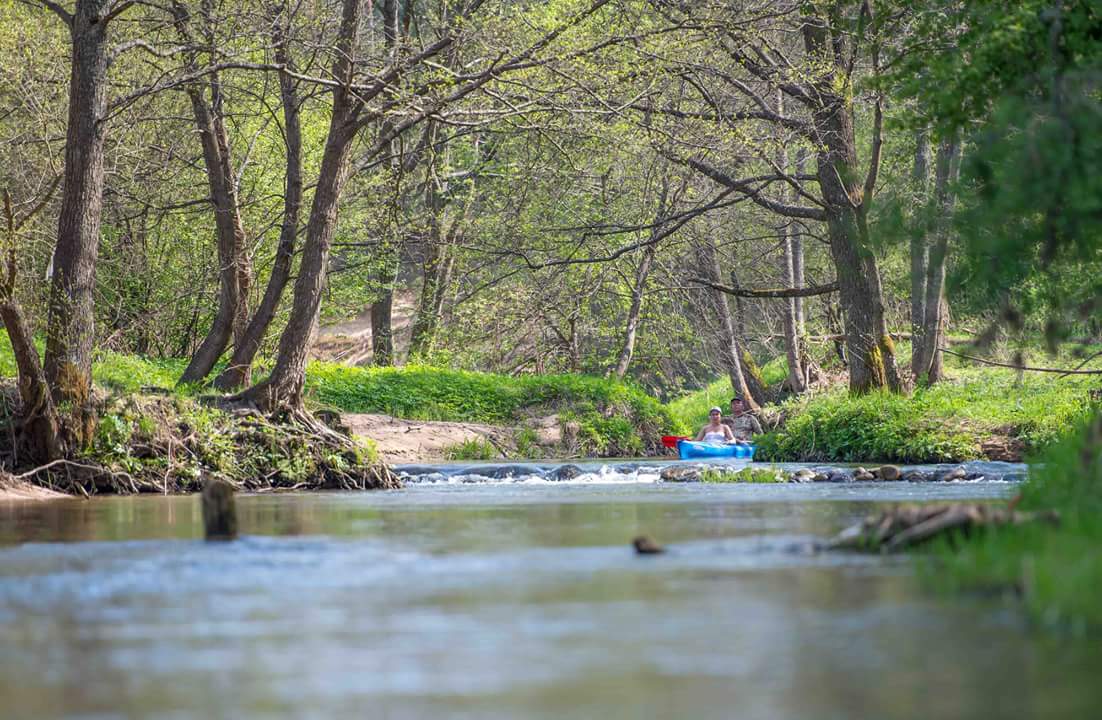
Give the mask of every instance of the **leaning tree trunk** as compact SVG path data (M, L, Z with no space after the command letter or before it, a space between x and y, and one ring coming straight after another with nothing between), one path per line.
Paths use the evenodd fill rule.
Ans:
M954 199L950 188L960 153L960 139L955 134L939 143L936 161L934 199L937 214L933 223L935 238L929 249L925 281L924 311L920 331L919 350L911 363L916 380L923 377L931 384L941 380L944 374L941 347L944 343L948 314L948 304L945 294L945 283L947 263L949 232L949 217L952 211Z
M719 319L719 327L722 358L734 392L742 396L751 409L758 409L759 404L750 389L742 369L741 350L733 316L725 293L713 287L710 291ZM700 253L702 264L702 275L719 284L721 278L718 257L714 246L710 238L700 245Z
M274 264L263 296L241 339L235 342L234 351L228 365L214 382L218 389L229 390L249 383L251 366L278 308L291 272L303 193L302 164L302 142L299 101L294 80L287 73L280 73L279 78L283 113L286 154L285 187L283 219ZM274 22L273 40L275 47L275 58L278 63L289 66L286 36L279 22Z
M246 390L240 397L269 412L284 411L297 412L302 410L306 363L316 333L322 295L326 284L326 270L337 218L340 193L348 174L348 162L353 141L358 130L359 108L357 98L342 84L334 88L330 123L316 185L289 320L280 338L274 369L268 379ZM340 83L350 83L354 72L354 53L359 33L362 8L359 0L344 0L332 76Z
M198 87L190 87L188 92L203 151L211 200L214 209L219 263L219 298L216 314L210 330L195 352L180 379L181 383L198 382L205 379L225 350L232 334L238 346L244 337L247 318L246 296L249 279L245 247L245 234L239 211L234 175L230 158L228 134L221 116L220 83L215 75L210 79L211 101L209 106Z
M50 293L44 373L57 406L70 408L71 420L65 428L73 447L81 447L90 442L95 425L95 414L91 406L91 357L94 338L93 315L95 278L104 192L104 147L106 128L108 45L107 20L103 17L110 3L105 0L78 0L73 14L67 17L72 43L72 54L63 187Z
M820 141L817 176L825 204L829 243L839 285L839 300L845 317L844 328L851 392L862 393L879 388L903 389L897 369L893 343L889 335L885 317L883 294L878 265L869 242L867 219L871 190L863 187L859 178L852 110L852 99L847 87L839 93L835 81L844 75L844 68L835 68L820 78L816 85L820 101L813 113L813 122ZM835 52L846 45L845 39L828 38L825 24L809 21L804 26L805 42L809 55L832 62L844 62L844 53Z
M634 283L632 288L631 303L624 332L623 344L613 373L616 377L621 379L625 376L633 356L638 328L640 321L645 287L648 279L657 248L657 243L651 243L644 250L643 255L636 270Z
M20 425L18 429L15 462L17 466L24 460L18 455L24 451L31 462L46 462L65 456L65 445L59 416L50 392L29 325L15 297L17 262L16 225L9 191L3 193L4 216L7 232L7 248L6 267L0 266L0 324L5 329L16 363L18 388L20 396Z

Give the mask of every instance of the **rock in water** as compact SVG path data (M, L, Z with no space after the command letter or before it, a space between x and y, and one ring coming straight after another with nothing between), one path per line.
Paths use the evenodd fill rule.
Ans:
M568 464L556 468L547 475L547 480L558 481L562 481L571 480L578 477L583 474L582 469L576 465Z
M901 469L897 466L893 465L883 465L874 472L881 480L888 481L898 481L901 479L902 475Z
M679 466L674 465L664 468L660 474L661 480L665 482L692 482L699 481L699 469L695 467Z
M801 468L794 473L790 478L791 482L810 482L814 480L816 476L816 472L808 468Z
M237 536L237 521L234 497L234 488L230 483L222 479L210 478L205 482L201 495L201 502L205 533L205 538L210 541L234 540Z
M665 549L647 536L639 536L633 539L632 544L637 554L646 555L660 554L666 551Z
M938 476L936 481L947 482L967 479L967 474L963 467L958 466Z
M854 474L854 480L863 482L874 481L876 478L874 474L862 467L858 467Z

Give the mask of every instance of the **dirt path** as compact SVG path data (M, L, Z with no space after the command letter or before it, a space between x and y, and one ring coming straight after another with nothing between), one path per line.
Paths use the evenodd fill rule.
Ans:
M353 319L319 328L318 337L311 351L311 356L315 359L345 363L349 365L364 365L370 363L372 358L372 328L369 307ZM392 316L392 329L396 356L404 360L408 352L413 321L416 310L416 296L411 290L399 290L395 292Z
M444 461L448 448L472 440L488 442L500 450L513 447L512 435L507 428L475 423L404 420L385 415L367 414L344 414L341 421L350 428L352 433L373 440L378 448L381 460L388 463L406 463Z

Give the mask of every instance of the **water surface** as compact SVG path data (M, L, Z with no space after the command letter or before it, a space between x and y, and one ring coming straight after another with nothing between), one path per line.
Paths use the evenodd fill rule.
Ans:
M947 598L922 591L909 559L800 552L810 538L829 534L887 503L910 500L1007 497L1016 485L1004 482L814 485L679 485L648 482L572 482L420 482L395 492L248 496L238 498L244 539L227 545L202 543L198 501L192 497L143 497L0 504L0 718L769 718L1082 718L1094 715L1102 651L1031 630L1012 601L995 598ZM666 556L637 557L627 543L642 531L670 545Z

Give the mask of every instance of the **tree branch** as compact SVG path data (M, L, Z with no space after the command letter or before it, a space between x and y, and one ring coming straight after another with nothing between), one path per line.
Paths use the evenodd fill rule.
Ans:
M839 286L837 282L822 285L799 288L755 289L736 288L704 278L692 277L690 281L722 292L732 296L748 298L786 298L809 297L830 293L838 290Z

